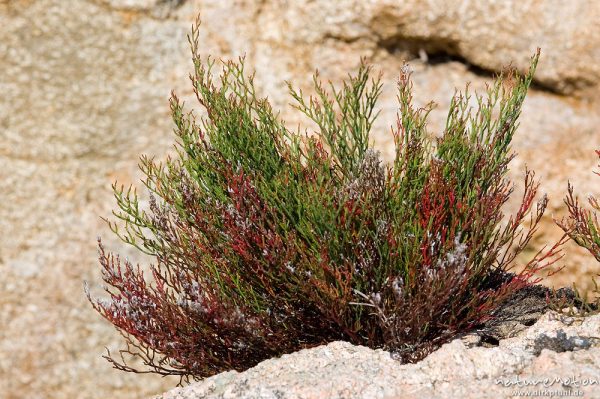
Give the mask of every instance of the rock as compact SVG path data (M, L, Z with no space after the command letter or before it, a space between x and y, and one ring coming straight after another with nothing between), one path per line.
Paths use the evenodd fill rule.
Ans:
M109 215L114 206L110 185L115 181L125 184L139 182L138 157L142 154L164 157L172 151L173 135L167 100L172 88L192 107L196 107L187 75L191 70L186 36L198 12L202 15L201 41L204 54L233 59L246 53L248 70L255 70L257 90L268 97L292 127L307 122L291 109L284 80L289 80L310 94L311 74L318 68L323 78L337 83L356 68L362 55L384 73L385 88L380 104L382 111L374 131L374 141L388 161L393 155L390 130L397 112L394 82L405 58L412 62L416 103L423 104L433 99L439 104L428 124L432 133L440 134L451 94L470 80L474 88L482 89L496 71L510 62L522 70L536 47L543 47L535 85L526 101L513 148L519 154L512 165L511 177L519 184L525 164L536 171L551 202L531 252L561 235L551 218L565 215L562 200L569 179L582 195L600 194L600 181L591 172L598 162L592 150L599 146L598 79L598 6L596 2L523 1L476 2L357 0L286 2L270 0L241 1L159 0L0 0L0 271L0 397L111 398L147 397L175 384L158 376L120 374L101 358L105 346L116 351L123 342L113 328L92 311L83 294L82 281L100 282L94 239L101 234L108 247L139 262L148 260L115 240L99 217ZM571 245L565 261L567 268L546 283L558 286L577 282L585 290L591 287L589 277L598 271L598 263L583 250Z
M535 323L549 308L548 301L553 295L552 291L546 287L539 285L533 285L522 289L516 292L502 304L496 310L493 314L494 318L484 323L482 327L476 330L476 334L486 343L495 345L499 340L513 337Z
M457 338L416 364L399 364L385 351L356 346L343 342L334 342L328 345L302 351L265 361L243 373L231 372L220 374L182 388L177 388L155 398L166 399L259 398L263 399L312 398L443 398L450 397L473 398L512 398L516 391L529 392L539 391L535 396L564 395L565 391L582 392L581 396L588 398L600 398L600 340L597 336L600 329L600 314L580 320L568 320L552 311L545 314L532 326L512 338L500 340L497 346L489 348L478 346L470 347Z
M528 66L530 54L539 46L545 51L542 61L545 65L536 76L536 81L545 87L561 93L570 93L595 87L600 81L600 67L595 60L599 58L598 36L590 33L600 31L600 5L583 0L567 2L538 2L534 0L491 2L465 1L449 3L441 0L399 2L390 0L370 3L369 11L364 19L378 39L379 44L390 51L406 51L416 54L420 51L438 58L440 54L459 58L476 67L496 71L511 63L522 71Z

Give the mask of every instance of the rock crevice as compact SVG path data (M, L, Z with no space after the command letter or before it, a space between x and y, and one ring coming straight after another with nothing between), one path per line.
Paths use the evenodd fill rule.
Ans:
M417 364L401 364L394 360L388 352L361 347L338 341L325 346L304 350L275 359L270 359L243 373L226 372L166 393L155 399L182 399L251 398L273 399L304 398L433 398L455 397L470 398L510 398L518 387L521 391L552 390L556 392L579 389L585 398L600 398L600 340L591 338L600 331L600 315L579 319L563 316L551 311L542 315L537 322L511 338L501 339L496 347L473 346L469 344L472 335L451 341ZM539 381L554 381L541 388ZM582 381L591 382L584 387Z

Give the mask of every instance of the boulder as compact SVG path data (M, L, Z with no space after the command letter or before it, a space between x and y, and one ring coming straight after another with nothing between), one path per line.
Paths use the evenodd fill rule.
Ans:
M533 325L512 338L503 339L494 345L485 345L476 333L449 342L417 364L400 364L387 352L354 345L344 342L334 342L328 345L301 351L266 361L244 372L226 372L166 393L154 399L262 399L387 398L391 399L426 398L506 398L520 396L566 396L568 390L575 396L589 398L600 398L600 315L579 319L548 311Z

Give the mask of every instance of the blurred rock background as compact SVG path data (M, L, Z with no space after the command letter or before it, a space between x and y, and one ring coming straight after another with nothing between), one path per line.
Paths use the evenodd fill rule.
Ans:
M431 116L430 131L440 133L451 95L469 80L473 88L482 90L493 74L509 63L524 71L537 46L543 49L535 83L527 99L513 148L518 154L510 173L519 186L525 165L535 170L550 198L550 208L535 242L537 248L560 237L561 232L551 220L566 215L562 200L570 179L582 197L600 193L600 179L592 174L598 162L593 150L600 147L600 3L578 0L519 1L365 0L0 0L0 398L144 398L172 387L178 381L150 375L130 375L115 371L101 358L105 346L117 350L121 341L117 332L91 309L83 293L83 279L96 286L100 282L96 254L96 237L101 234L108 247L139 261L141 257L114 240L100 216L109 216L114 204L110 185L115 181L125 184L138 182L137 160L141 153L163 157L172 150L173 136L167 101L171 88L195 107L187 75L191 70L186 34L198 12L202 17L201 40L205 54L227 59L246 54L248 67L255 70L257 88L273 102L293 129L301 120L289 107L285 79L310 93L311 75L318 68L322 77L337 83L357 67L362 56L382 71L385 84L375 142L387 160L393 152L390 128L396 121L395 81L404 60L409 61L414 72L415 99L421 105L433 99L439 106ZM589 276L600 272L600 266L583 251L569 244L564 271L545 283L558 287L576 282L585 289L590 287Z

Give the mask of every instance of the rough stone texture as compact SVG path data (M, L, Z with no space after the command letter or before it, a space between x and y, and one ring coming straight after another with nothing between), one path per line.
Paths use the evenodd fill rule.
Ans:
M368 20L370 29L378 38L380 44L389 49L414 51L420 48L435 53L446 53L460 58L475 66L488 70L496 70L510 63L522 69L527 67L529 54L537 47L543 48L546 55L544 59L545 67L536 75L536 80L545 87L560 92L568 93L596 86L600 78L600 67L597 63L600 53L595 35L600 31L600 7L585 1L564 2L556 1L541 2L533 0L492 2L471 0L451 2L440 0L398 2L390 0L375 2Z
M185 36L198 11L204 19L201 37L206 54L228 58L246 54L249 68L257 70L257 86L292 125L301 121L288 104L284 79L308 90L315 67L324 78L337 82L356 67L362 55L384 72L385 87L374 141L388 160L392 154L390 129L396 113L394 80L404 59L412 60L416 101L422 105L432 99L440 104L430 123L432 132L440 132L451 94L470 80L475 88L482 88L492 72L511 61L521 69L538 45L544 49L537 76L537 84L527 99L514 145L519 154L513 165L513 177L520 178L525 164L536 170L551 198L551 208L537 239L538 246L561 235L550 218L564 215L562 199L569 178L583 196L600 191L591 172L597 162L592 149L600 147L599 80L599 3L584 1L543 1L461 2L361 0L286 2L270 0L243 1L155 0L0 0L0 243L0 398L115 398L152 395L174 385L174 381L152 376L127 375L112 370L100 356L106 346L116 350L121 337L92 311L83 296L82 280L99 281L95 244L96 235L102 235L109 246L139 261L141 257L116 243L98 217L109 215L113 206L110 184L116 180L125 184L139 180L136 163L141 153L165 156L171 149L172 140L167 98L172 87L193 105L187 75L191 69ZM598 271L598 265L581 250L570 246L566 272L548 282L560 285L577 281L586 288L589 275Z
M558 382L525 387L515 385L517 381L533 383L547 378L551 381L560 378L563 382L570 378L573 384L587 382L585 386L572 386L571 390L581 390L584 398L600 398L600 336L600 315L581 320L562 316L555 313L547 313L532 326L513 338L501 340L497 346L489 348L476 345L471 336L448 343L419 363L403 365L393 360L388 352L355 346L345 342L335 342L325 346L305 350L266 361L242 373L226 372L187 386L169 391L156 399L207 399L244 398L248 399L389 398L503 398L516 397L515 391L530 391L543 390L558 392L568 389L568 385Z

